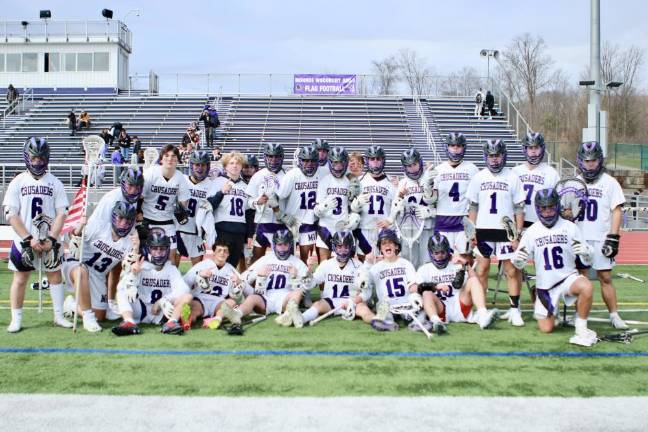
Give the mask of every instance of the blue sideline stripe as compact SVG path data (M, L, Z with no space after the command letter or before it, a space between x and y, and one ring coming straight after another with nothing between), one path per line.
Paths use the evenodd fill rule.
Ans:
M108 354L131 355L166 356L294 356L317 357L399 357L422 358L445 357L492 357L496 358L507 357L546 357L581 358L607 358L630 357L648 357L648 352L536 352L517 351L511 352L382 352L378 351L372 352L334 351L302 351L268 350L215 351L162 351L115 349L50 348L22 348L0 347L0 353L51 353L74 354Z

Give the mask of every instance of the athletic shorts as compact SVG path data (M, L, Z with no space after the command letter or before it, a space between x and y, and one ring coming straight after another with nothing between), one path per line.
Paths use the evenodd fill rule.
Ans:
M336 298L324 297L326 298L322 298L329 306L331 309L335 309L340 307L346 304L349 300L348 298ZM342 310L338 310L334 315L340 315L344 312Z
M260 247L267 248L272 246L272 240L273 234L277 231L281 229L286 229L286 226L283 224L269 223L261 223L257 225L255 236L254 247Z
M88 271L88 287L90 295L92 309L107 310L108 306L107 299L107 276L86 267ZM70 258L63 262L62 268L63 276L66 282L68 291L75 291L75 284L72 282L71 273L75 268L79 266L79 262Z
M569 292L572 284L580 277L585 277L573 272L551 289L544 289L536 288L536 300L534 306L534 317L537 319L543 319L552 316L556 316L561 297L567 306L573 305L577 299L577 296L571 295Z
M511 242L498 242L478 241L477 246L479 252L482 256L486 258L490 258L494 255L499 261L506 260L510 260L514 257L515 253L512 246Z
M194 296L194 300L199 302L203 308L203 318L213 317L224 300L222 297L219 297L209 294L199 293Z
M194 234L179 232L177 234L177 249L180 256L184 257L193 258L203 256L205 253L205 245L204 241L200 235Z
M273 292L271 295L265 294L261 296L265 303L266 315L272 314L273 313L277 314L281 314L283 310L283 306L284 302L290 291L286 290L284 290L277 292Z
M331 240L333 232L327 227L320 225L317 230L317 234L316 247L330 250L332 249Z
M459 254L463 254L467 253L466 250L466 237L463 231L450 232L444 231L438 231L438 233L444 236L448 239L450 246L454 252Z
M164 316L162 312L156 315L152 314L152 309L153 305L145 303L138 298L132 303L130 303L132 310L133 314L133 318L136 323L149 324L161 324L164 318Z
M299 228L299 233L298 242L300 246L308 246L315 245L317 240L318 233L317 232L317 224L302 224Z
M462 303L460 299L460 290L457 290L452 297L449 297L442 301L444 308L443 312L440 313L440 317L445 323L458 322L469 322L472 314L472 306L469 306Z
M26 272L38 270L40 265L41 259L36 253L36 255L32 266L25 266L22 262L22 248L20 243L12 242L10 251L9 255L8 268L13 272ZM59 261L58 265L55 268L46 270L43 264L42 268L43 273L49 273L56 272L60 270L61 266ZM61 246L60 253L63 254L63 246Z
M592 266L586 266L580 265L579 268L586 268L591 267L595 270L602 270L600 271L611 270L614 266L616 261L612 258L605 257L602 252L604 241L587 240L587 243L592 247L594 252L593 255Z

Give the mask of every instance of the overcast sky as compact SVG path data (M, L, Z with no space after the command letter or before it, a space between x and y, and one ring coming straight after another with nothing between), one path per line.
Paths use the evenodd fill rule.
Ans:
M514 36L527 32L544 37L555 64L576 80L589 61L589 0L494 0L488 1L448 0L444 1L384 0L269 1L265 0L211 1L186 0L178 1L15 1L0 0L0 20L37 20L39 9L51 9L54 20L101 19L100 10L105 7L114 9L115 19L121 19L132 9L141 9L139 18L133 12L126 17L126 23L133 33L133 53L131 57L131 72L147 73L151 69L157 72L226 73L371 73L371 60L381 59L405 47L417 51L439 76L470 65L486 76L486 61L478 56L482 48L504 49ZM644 0L601 0L601 38L626 48L634 43L648 52L648 2ZM641 86L645 88L648 67L643 66Z

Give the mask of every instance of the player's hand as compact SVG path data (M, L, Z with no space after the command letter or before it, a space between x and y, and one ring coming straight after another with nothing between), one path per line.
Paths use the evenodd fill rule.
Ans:
M42 252L49 252L52 248L52 243L50 239L45 239L41 244L41 248Z
M30 242L30 245L34 252L38 253L42 253L43 251L43 245L38 239L32 238Z
M461 265L465 265L468 264L468 260L464 257L459 254L453 254L452 257L452 263Z
M513 250L517 250L517 249L519 246L519 240L515 240L511 242L511 246Z
M139 260L132 265L131 270L133 274L137 274L141 272L143 263L144 262L144 258L142 255Z
M257 200L257 204L259 205L263 205L267 203L268 201L268 197L265 195L261 195Z
M288 270L289 270L289 273L292 278L296 278L298 274L298 270L294 266L290 266Z
M316 251L313 249L309 255L307 261L307 265L310 271L313 271L319 262Z
M444 284L440 284L436 285L436 290L447 293L451 289L451 285L450 284L442 283Z
M204 278L208 278L212 276L212 272L211 269L204 269L199 272L199 276L203 277Z
M140 246L140 242L139 237L136 231L133 231L129 236L129 240L131 241L132 247L134 251L139 251Z
M388 228L391 224L391 222L387 219L382 219L378 221L377 220L376 226L381 229Z
M364 262L371 265L375 264L376 260L376 257L374 253L372 252L369 253L365 255L365 260Z
M233 188L234 184L234 183L230 181L227 181L223 186L221 190L225 195L227 193Z
M261 267L257 273L258 276L265 277L270 273L270 268L268 265L264 265L266 266Z
M407 194L407 189L404 184L399 190L399 197L402 198Z

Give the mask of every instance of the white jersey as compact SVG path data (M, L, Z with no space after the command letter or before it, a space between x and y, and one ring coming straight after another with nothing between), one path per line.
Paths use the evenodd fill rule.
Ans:
M290 215L295 217L301 224L315 224L314 208L317 201L317 197L318 179L316 175L309 177L304 174L300 168L296 167L288 171L281 181L279 189L277 193L280 199L285 200L285 212Z
M188 286L185 282L179 270L168 261L159 271L156 266L149 262L143 262L142 269L138 275L139 279L138 291L140 300L151 306L164 296L168 298L172 301L181 295L191 292Z
M611 228L611 213L616 207L625 203L625 198L621 187L617 180L608 174L604 173L593 183L586 183L589 195L588 203L582 216L576 221L586 240L604 241Z
M249 207L256 209L254 223L279 223L277 219L279 214L272 211L270 207L266 205L262 214L251 202L255 202L265 191L266 195L272 192L276 192L279 188L281 180L285 175L285 171L282 169L276 174L270 171L265 167L254 174L251 178L247 187L246 192L248 196L248 201ZM284 205L280 201L280 211Z
M190 197L187 203L187 223L183 225L178 224L177 227L178 232L179 232L197 235L199 232L196 225L196 215L201 203L205 201L207 197L215 194L216 190L214 186L214 180L210 179L209 177L195 184L189 175L184 175L188 188Z
M220 301L226 299L229 294L229 282L235 271L234 267L230 264L226 262L220 269L213 260L205 260L198 263L188 270L184 277L185 283L196 292L204 294L197 286L196 281L196 277L202 270L211 270L211 276L207 279L212 290L207 294L215 297Z
M366 230L377 229L376 223L380 220L387 219L390 213L392 202L397 195L396 189L387 176L383 175L376 180L371 174L367 173L360 180L362 190L362 194L369 194L369 201L363 207L361 213L360 228Z
M335 225L337 221L348 219L349 210L348 187L350 182L347 177L337 178L330 173L322 177L319 181L316 195L318 203L321 203L328 198L332 196L336 196L336 207L319 219L319 226L327 228L331 235L336 232Z
M17 210L22 223L32 236L38 239L38 232L32 221L37 215L42 214L52 219L52 224L56 216L57 210L62 211L66 209L68 205L68 200L62 183L55 176L48 172L39 179L35 179L29 172L23 172L15 177L8 186L3 200L3 205L6 209L11 208ZM23 239L13 231L13 241L18 244Z
M145 218L157 222L164 222L174 220L175 205L179 202L187 201L190 197L188 185L184 176L181 172L176 170L173 175L168 181L162 174L162 167L159 165L155 165L143 171L145 180L142 197L143 198L142 211Z
M383 260L373 265L370 269L370 273L376 294L379 301L383 300L387 301L391 304L399 304L408 300L409 290L410 285L416 283L416 272L412 264L407 260L399 256L396 261L390 262Z
M215 179L213 188L214 194L221 191L224 185L228 182L234 183L231 189L223 195L223 199L215 210L214 217L216 223L221 222L246 223L245 216L245 211L248 207L248 197L247 190L248 186L240 176L236 183L224 175Z
M501 223L502 217L507 216L514 221L514 205L520 203L524 202L524 194L519 177L509 168L505 167L500 173L493 174L488 168L484 168L475 175L469 184L467 194L468 201L478 203L478 211L476 223L476 228L481 229L503 229Z
M323 283L324 287L320 297L332 299L348 298L353 287L358 270L362 264L359 260L353 258L349 260L343 268L340 268L340 264L336 258L330 258L320 264L313 275L313 282L315 286L319 285ZM368 301L372 293L363 293L364 301Z
M527 229L522 236L519 248L524 247L534 261L536 270L536 287L542 289L550 289L566 279L569 275L577 273L576 266L576 256L572 251L572 244L576 241L583 243L584 239L579 229L574 223L559 217L557 223L551 228L545 227L540 221L536 222Z
M104 224L112 220L112 211L116 202L121 201L127 202L125 201L120 186L103 195L97 204L88 220L88 226L96 221L99 221Z
M427 204L422 200L423 194L423 186L421 185L423 176L418 180L414 180L410 178L406 176L400 180L398 186L398 191L404 188L406 192L403 198L407 203L415 203L427 207ZM432 227L433 218L426 218L424 224L424 229L431 229Z
M88 222L84 232L84 243L82 261L94 272L106 276L116 265L121 264L125 254L132 249L132 243L128 236L114 240L110 219L106 220L102 220L98 217Z
M469 202L466 196L468 186L472 178L476 176L479 170L473 162L463 161L455 167L451 166L447 160L436 167L437 175L434 183L434 187L438 192L438 200L436 204L437 210L437 216L464 216L468 214Z
M425 264L419 268L416 274L416 281L419 285L424 283L445 284L450 286L449 290L445 292L438 290L434 293L445 305L447 300L457 295L457 293L452 286L452 283L458 273L463 270L462 266L449 262L445 268L441 269L437 268L433 263L429 263Z
M289 282L291 278L290 270L291 266L297 269L297 278L304 278L308 272L306 265L294 255L289 256L287 260L281 260L276 257L274 253L270 253L263 256L250 267L241 277L246 280L247 273L253 271L257 273L265 266L269 266L269 272L266 278L266 297L271 297L275 295L284 295L289 289Z
M535 209L534 200L537 191L548 188L553 188L559 180L559 174L555 169L545 162L541 162L540 164L534 167L534 169L529 169L527 162L514 167L513 170L519 177L524 191L525 199L525 221L534 222L538 220Z

